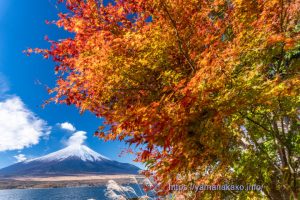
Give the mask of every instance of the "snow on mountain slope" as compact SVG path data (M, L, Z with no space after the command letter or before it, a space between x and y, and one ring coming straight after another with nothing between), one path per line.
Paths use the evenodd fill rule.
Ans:
M110 160L110 159L94 151L88 147L84 145L72 145L74 146L69 146L65 148L60 150L41 157L25 161L25 163L31 162L34 161L48 161L46 162L53 161L61 161L70 158L77 158L82 160L83 161L90 161L94 162L97 161L101 161Z
M83 145L72 145L63 149L38 158L33 159L17 163L4 168L0 169L0 177L34 176L54 176L58 175L62 176L66 175L99 174L105 175L106 174L138 174L140 169L132 164L118 162L110 159L94 151L88 147Z

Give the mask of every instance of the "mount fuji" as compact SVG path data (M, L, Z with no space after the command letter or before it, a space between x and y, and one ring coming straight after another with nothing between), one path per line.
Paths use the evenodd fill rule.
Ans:
M0 176L4 177L23 176L57 176L66 175L101 174L105 175L114 174L138 174L139 168L131 164L118 162L110 159L94 151L88 147L84 145L73 145L47 155L33 159L20 162L1 169L0 170Z

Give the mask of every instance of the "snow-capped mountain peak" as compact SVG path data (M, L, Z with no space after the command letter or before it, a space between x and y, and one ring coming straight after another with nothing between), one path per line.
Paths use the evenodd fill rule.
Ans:
M60 150L41 157L25 161L27 163L33 161L48 161L46 162L53 161L60 161L72 158L79 159L83 161L92 161L90 162L101 161L110 160L110 159L94 151L88 147L84 145L72 145Z
M72 145L60 150L41 157L17 163L4 168L0 169L0 180L2 176L8 177L17 176L38 176L61 175L67 175L100 174L138 174L140 169L133 165L112 160L94 151L88 147L83 145L78 144L76 145Z

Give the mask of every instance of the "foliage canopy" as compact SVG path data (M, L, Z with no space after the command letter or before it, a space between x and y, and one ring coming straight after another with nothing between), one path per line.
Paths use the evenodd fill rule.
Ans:
M274 199L297 198L299 191L300 117L300 79L299 75L300 57L300 0L125 0L118 0L105 6L101 0L67 0L66 5L70 12L59 14L60 19L54 23L75 34L74 38L68 38L58 42L50 41L52 45L50 49L28 49L52 58L57 64L57 86L49 91L56 95L51 99L59 103L74 104L82 111L88 110L100 117L104 117L111 128L106 133L101 126L95 134L107 140L121 139L140 147L137 157L138 161L145 162L158 181L161 194L168 192L168 184L243 184L263 184L263 192L247 191L184 192L185 198L220 199L228 198L245 199L265 198Z

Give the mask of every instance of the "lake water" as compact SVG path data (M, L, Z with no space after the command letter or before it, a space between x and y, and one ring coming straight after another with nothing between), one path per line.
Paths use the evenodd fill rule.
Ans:
M0 190L0 200L89 200L93 199L98 200L110 200L105 197L105 192L106 186L99 186L97 187L87 187L65 188L58 188L36 189L18 189ZM145 192L141 190L141 186L134 184L131 184L122 186L131 186L137 195L129 194L127 193L128 197L132 197L141 196L145 195ZM154 193L147 193L151 196L154 197Z
M108 199L104 196L105 190L105 186L101 187L89 187L67 188L61 188L39 189L18 189L4 190L0 190L0 200L84 200L93 199L100 200L104 200Z
M99 186L97 187L90 187L58 188L36 189L18 189L0 190L0 200L93 200L110 200L105 197L105 192L106 186ZM121 186L131 186L137 195L129 194L127 193L128 197L132 197L141 196L145 195L145 192L141 190L140 186L136 184L130 184ZM147 194L154 197L152 192Z

